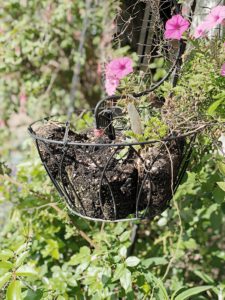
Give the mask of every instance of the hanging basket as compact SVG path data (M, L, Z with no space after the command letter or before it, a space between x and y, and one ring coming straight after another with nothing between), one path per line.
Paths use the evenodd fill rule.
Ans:
M186 169L191 153L191 145L194 139L195 134L176 135L172 134L161 140L152 140L145 142L127 142L123 134L123 128L114 125L113 121L122 118L121 113L116 114L115 102L128 96L123 93L111 96L98 103L95 110L95 123L84 133L80 133L76 124L70 120L75 116L73 107L81 68L80 61L75 65L71 88L70 106L66 122L59 123L50 118L32 123L28 130L35 141L42 162L48 174L59 193L65 200L70 210L75 214L91 220L108 221L115 221L145 219L151 219L160 214L169 206L169 202L179 184ZM185 44L182 40L175 44L164 39L164 32L165 22L174 12L179 13L179 7L174 0L158 0L154 1L142 1L131 5L126 1L120 15L115 19L116 29L113 41L114 48L118 48L128 45L132 51L136 52L139 60L136 67L136 71L141 72L145 88L129 92L132 97L137 98L148 94L156 89L173 74L172 84L175 86L181 63L181 57L185 48ZM82 58L86 33L88 25L88 13L83 21L83 29L80 40L79 51ZM163 75L154 79L157 68L153 65L160 62ZM90 10L91 0L86 0L86 11ZM104 135L94 133L104 131ZM112 103L107 107L109 99ZM83 118L80 114L76 119ZM141 12L141 19L137 17Z
M194 139L194 134L183 136L171 136L159 141L152 141L141 143L136 142L130 143L120 140L121 130L114 130L117 137L113 142L107 135L98 138L94 136L92 128L83 133L78 133L68 128L68 124L59 123L50 118L33 123L29 128L30 135L34 138L42 162L48 174L59 193L63 196L70 210L75 214L91 220L108 221L121 221L143 219L151 219L168 208L170 201L184 174L191 154L191 145Z

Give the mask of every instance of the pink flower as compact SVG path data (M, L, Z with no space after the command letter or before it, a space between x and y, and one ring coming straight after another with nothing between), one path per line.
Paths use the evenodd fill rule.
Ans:
M94 129L94 136L98 138L103 136L104 134L104 130L102 129Z
M105 85L106 91L109 96L112 96L115 92L120 82L120 80L132 72L133 72L133 64L132 60L128 57L124 57L122 58L118 58L111 61L106 67L106 80Z
M2 121L0 118L0 128L1 128L5 127L5 123L3 119Z
M117 88L119 84L119 79L113 78L106 78L105 86L107 94L110 96L114 95Z
M122 58L118 58L111 61L106 67L106 77L111 78L111 77L114 78L121 79L123 78L132 72L133 72L133 64L132 60L128 57L124 57Z
M205 20L208 25L208 30L212 29L218 25L222 23L225 18L225 6L223 6L219 5L212 9L210 13L206 18Z
M207 22L203 22L199 25L198 25L196 29L195 28L194 36L196 39L201 37L205 35L208 30L208 24Z
M221 76L225 77L225 62L222 66L221 71Z
M25 92L23 91L22 91L19 96L20 108L20 112L26 113L24 112L26 112L26 107L27 97Z
M174 39L179 40L182 38L182 34L189 28L190 24L187 20L180 15L174 15L173 17L166 22L166 26L165 37L167 39Z

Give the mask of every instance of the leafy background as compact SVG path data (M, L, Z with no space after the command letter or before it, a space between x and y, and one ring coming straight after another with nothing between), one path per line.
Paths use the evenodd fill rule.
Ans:
M100 224L91 222L69 215L64 204L55 192L44 171L33 145L26 132L26 126L28 122L51 113L64 113L68 105L70 84L74 62L79 58L77 48L84 9L83 1L25 0L8 0L1 4L0 11L0 121L0 201L1 205L0 222L0 299L16 299L36 300L41 299L168 299L180 300L187 299L223 299L225 284L224 264L225 258L224 213L225 215L224 186L225 166L214 145L220 136L221 129L216 129L213 136L207 131L196 141L189 169L171 204L171 208L151 222ZM204 61L200 52L193 53L186 61L183 78L174 92L178 102L181 94L185 100L184 109L193 104L193 99L198 99L202 104L202 111L209 114L214 120L223 120L225 97L224 93L225 81L219 76L217 63L211 59L210 52ZM90 42L86 47L85 65L83 63L80 87L76 106L88 106L86 99L93 104L100 95L101 78L96 76L100 39L105 27L105 9L110 10L119 4L114 1L108 2L108 6L102 6L102 1L96 1L96 8L91 15L92 22L88 33ZM171 90L170 84L165 84L161 91L166 95ZM134 246L131 241L131 236L135 229L138 233Z

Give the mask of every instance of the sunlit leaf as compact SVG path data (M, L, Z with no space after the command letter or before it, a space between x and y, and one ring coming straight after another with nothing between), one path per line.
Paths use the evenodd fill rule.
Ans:
M13 257L14 255L13 251L12 251L8 249L4 249L6 250L2 250L0 253L0 260L8 260L8 259Z
M151 257L153 258L149 258L142 261L142 265L147 268L149 268L151 266L164 265L168 264L168 260L166 258L162 257Z
M221 173L221 174L225 176L225 164L221 162L218 162L217 164L219 169Z
M21 289L21 285L20 281L15 280L17 281L12 281L9 285L7 289L6 296L6 300L22 300Z
M8 282L12 275L12 273L8 272L6 273L2 276L0 278L0 291L2 287Z
M115 281L120 279L124 271L125 267L125 265L123 264L118 264L114 273L113 279L111 280Z
M205 273L198 270L195 270L194 273L199 277L206 283L209 284L213 284L214 282L213 278L207 274L205 274Z
M183 300L188 299L192 296L200 294L212 288L212 286L208 285L210 286L202 286L191 288L181 293L177 296L176 295L175 300Z
M131 287L132 282L131 279L131 273L128 269L124 269L120 278L120 282L122 287L123 287L125 291L129 290Z
M26 265L19 267L16 271L16 275L19 276L36 276L38 274L36 270L31 266L27 265Z
M13 268L13 264L11 262L7 261L0 261L0 269L5 269L9 270Z
M126 265L130 267L134 267L138 265L140 263L140 259L134 256L131 256L127 258L126 261Z
M207 112L208 112L209 115L213 115L217 109L224 101L225 100L221 99L214 102L214 103L209 106L211 107L209 107Z
M218 186L224 191L225 191L225 182L217 182Z

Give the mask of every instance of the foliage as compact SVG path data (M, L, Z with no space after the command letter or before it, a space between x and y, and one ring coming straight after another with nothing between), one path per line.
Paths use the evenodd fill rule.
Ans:
M224 199L225 195L224 188L225 165L224 158L217 152L218 139L221 134L221 128L217 126L213 132L208 129L196 139L188 171L174 197L170 208L152 222L124 223L94 223L71 215L53 188L49 180L30 140L25 139L17 148L14 143L17 138L9 127L0 128L1 159L0 164L0 203L4 222L0 223L0 298L9 300L16 299L34 300L95 299L150 299L154 300L213 299L225 297L225 279L224 275L225 257L224 219L225 209ZM0 12L2 18L1 29L5 34L0 37L1 77L0 81L1 99L5 99L1 118L7 122L13 112L18 112L21 99L19 95L25 91L27 99L27 112L34 116L40 108L40 114L51 110L58 111L60 102L67 103L73 64L79 58L76 53L79 32L74 32L73 21L81 27L81 17L83 13L83 1L42 1L10 0L4 2ZM166 99L165 110L161 117L157 109L151 108L151 119L144 118L146 134L145 138L163 137L168 131L165 119L178 121L172 125L177 129L187 116L208 121L224 120L224 79L218 75L219 62L224 56L221 44L217 47L209 45L207 52L202 53L200 48L188 52L179 85L173 89L168 81L156 93ZM97 46L104 21L106 7L98 7L93 13L92 31L88 33L93 39L93 45ZM93 121L88 113L78 125L80 131L86 123ZM135 230L139 230L137 241L133 242L132 237ZM23 153L18 162L16 155L18 149ZM163 62L156 61L161 72ZM149 98L144 96L143 103L148 104ZM90 57L87 64L87 69L93 62ZM212 51L219 50L212 60ZM137 77L134 82L140 82L142 77ZM98 50L94 54L91 47L91 54L98 56Z
M80 100L84 101L88 100L92 106L100 96L101 92L99 88L101 84L101 76L96 76L98 65L99 55L102 51L99 49L103 31L106 14L108 10L108 17L107 22L110 23L110 14L113 8L117 8L118 1L110 1L102 6L101 1L96 1L96 5L87 13L89 17L90 23L87 35L88 44L85 45L85 57L80 58L78 51L78 47L85 9L84 1L64 1L46 0L42 1L30 0L9 0L2 3L0 10L0 59L1 63L0 70L1 74L0 85L1 108L0 119L7 121L12 113L20 110L24 96L26 102L25 107L29 114L33 115L38 112L48 114L50 113L54 114L60 110L61 114L66 111L69 99L70 83L71 85L74 64L81 59L82 67L81 82L75 105L79 106Z
M1 232L1 249L0 253L1 287L8 293L22 294L23 299L75 299L86 299L117 299L122 296L128 299L150 299L151 295L155 299L187 299L188 295L202 293L202 299L214 299L223 287L222 283L224 262L223 220L225 211L224 202L224 193L216 183L223 181L224 167L219 157L212 159L211 152L206 153L200 160L201 150L196 146L191 170L176 194L174 200L179 209L174 208L165 213L151 224L140 224L138 240L135 253L130 253L132 223L105 224L99 225L68 215L64 205L52 189L40 164L32 149L31 155L27 161L18 165L16 178L10 177L6 171L2 171L1 179L3 179L0 190L2 202L13 201L14 205L7 222ZM168 264L173 265L168 270ZM179 214L182 220L180 224ZM222 170L223 174L218 171Z
M151 294L156 299L187 299L188 295L202 294L202 299L214 299L219 293L223 277L224 255L222 233L223 229L224 203L224 192L215 184L223 178L218 171L216 158L212 160L211 154L206 154L198 164L193 161L194 167L176 194L175 199L181 210L173 209L165 213L151 224L141 224L139 230L139 237L134 255L130 253L132 223L124 223L99 225L68 215L61 202L46 179L46 175L38 160L32 152L33 159L18 165L16 178L12 179L5 173L1 175L4 181L0 191L3 201L14 199L14 206L7 222L1 231L1 249L0 253L1 285L8 293L21 293L23 299L75 299L86 299L117 299L122 296L128 299L150 299ZM195 153L196 161L201 154L196 146ZM165 276L168 265L172 260L172 266L169 270L169 275ZM179 224L179 214L181 214L182 224Z

